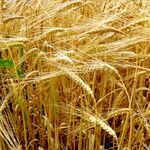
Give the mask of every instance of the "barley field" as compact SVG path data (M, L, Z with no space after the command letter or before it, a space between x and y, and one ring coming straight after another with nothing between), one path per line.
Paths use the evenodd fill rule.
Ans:
M150 150L150 0L1 0L0 3L0 150Z

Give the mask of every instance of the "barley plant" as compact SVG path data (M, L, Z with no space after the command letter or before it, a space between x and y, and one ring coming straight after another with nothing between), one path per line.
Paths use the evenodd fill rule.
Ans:
M150 150L150 0L1 0L0 3L0 150Z

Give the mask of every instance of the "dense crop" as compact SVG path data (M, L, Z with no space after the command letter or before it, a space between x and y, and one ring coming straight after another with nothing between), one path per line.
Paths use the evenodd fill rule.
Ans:
M1 33L0 42L0 150L105 150L150 150L150 0L44 0L1 0L0 33Z

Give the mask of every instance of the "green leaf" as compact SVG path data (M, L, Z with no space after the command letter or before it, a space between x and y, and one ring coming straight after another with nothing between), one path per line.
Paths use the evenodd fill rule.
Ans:
M14 66L14 64L12 60L6 59L8 60L0 59L0 67L11 68L15 67Z
M24 77L24 73L23 70L19 70L18 68L17 73L19 77L19 78L23 78Z

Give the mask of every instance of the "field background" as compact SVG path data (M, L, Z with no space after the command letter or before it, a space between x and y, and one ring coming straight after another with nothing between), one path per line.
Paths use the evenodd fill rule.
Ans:
M0 150L150 150L150 0L1 0L0 7L0 111Z

